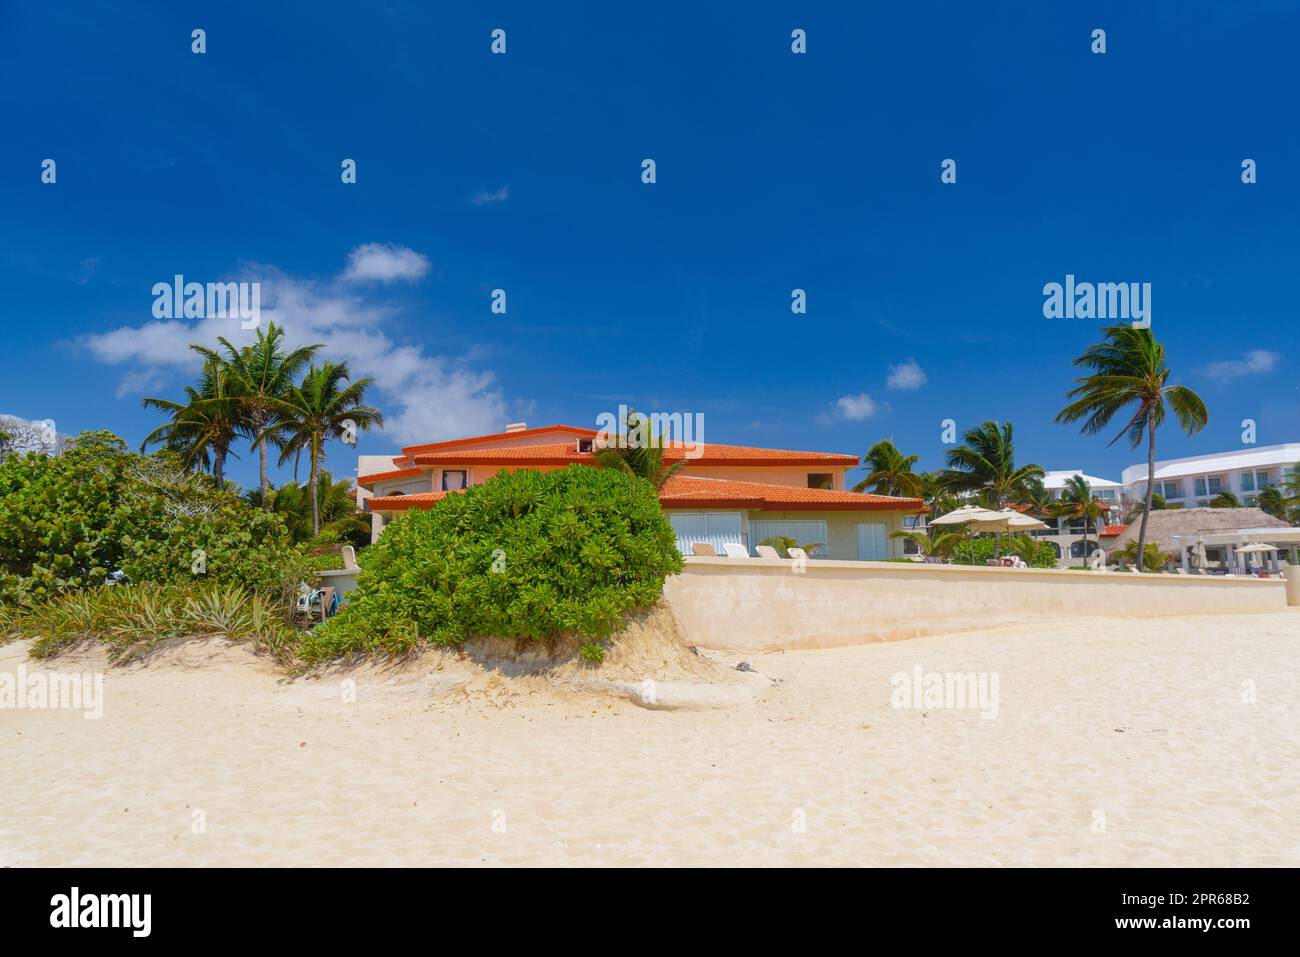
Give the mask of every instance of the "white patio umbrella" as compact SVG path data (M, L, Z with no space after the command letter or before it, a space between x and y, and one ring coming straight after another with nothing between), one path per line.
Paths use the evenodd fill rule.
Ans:
M1276 547L1265 543L1253 542L1236 549L1237 554L1248 556L1245 560L1247 569L1251 566L1251 561L1250 556L1256 555L1260 555L1262 565L1262 557L1266 554L1275 553L1280 550Z
M928 523L932 525L958 525L965 524L975 521L996 521L1001 513L975 505L964 505Z
M931 522L932 525L947 525L966 524L969 530L977 533L988 532L995 533L995 557L1000 554L1000 538L996 536L1003 532L1017 532L1049 528L1045 523L1012 509L992 510L972 505L965 505Z
M992 518L975 520L971 526L972 531L985 532L1025 532L1050 528L1047 524L1031 516L1016 511L1012 509L1005 509L991 513Z
M974 532L991 532L995 534L995 558L1000 557L1000 533L1025 532L1049 528L1044 522L1011 509L1004 509L992 513L992 518L973 521L968 527Z

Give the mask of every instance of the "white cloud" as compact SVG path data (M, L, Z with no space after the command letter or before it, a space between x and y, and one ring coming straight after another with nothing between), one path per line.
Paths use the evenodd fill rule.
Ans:
M350 282L389 282L397 280L414 281L429 273L430 265L426 257L406 247L393 244L368 243L357 246L350 251L346 268L341 278Z
M1214 362L1205 366L1203 371L1209 377L1224 383L1243 377L1270 372L1275 368L1280 357L1278 354L1264 350L1249 350L1239 359Z
M839 417L852 421L860 421L870 418L878 412L878 405L868 394L862 393L857 395L848 395L838 398L834 404L836 413Z
M419 344L394 341L383 329L394 310L367 299L365 295L339 280L320 282L288 276L273 267L250 265L228 280L261 282L262 302L260 324L264 329L270 321L284 329L287 346L323 343L320 356L347 363L352 376L374 378L374 403L385 412L384 436L396 444L411 444L495 432L510 420L507 404L491 372L474 370L461 358L430 354ZM118 395L178 393L180 382L198 370L202 359L189 348L191 342L215 347L220 335L238 347L255 340L256 332L242 330L237 318L206 318L189 320L151 321L82 337L77 343L104 364L123 367L124 375L118 386ZM144 299L141 311L151 307L151 300Z
M914 359L909 359L901 364L891 365L887 381L888 388L907 391L919 389L928 381L925 373Z
M480 191L476 193L472 200L473 204L480 207L485 205L507 201L508 195L508 185L504 185L499 189L494 192Z

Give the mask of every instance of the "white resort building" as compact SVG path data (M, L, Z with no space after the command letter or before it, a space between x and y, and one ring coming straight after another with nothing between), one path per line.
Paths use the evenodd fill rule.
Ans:
M1285 475L1300 463L1300 442L1219 453L1156 461L1156 491L1169 504L1188 508L1208 506L1214 497L1224 491L1232 492L1247 506L1256 504L1259 492L1268 487L1282 484ZM1123 469L1122 482L1129 497L1138 501L1145 497L1148 466L1143 462Z

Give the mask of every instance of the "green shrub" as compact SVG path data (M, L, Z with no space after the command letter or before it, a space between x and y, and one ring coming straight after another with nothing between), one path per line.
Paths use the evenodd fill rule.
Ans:
M106 432L83 433L59 455L29 454L0 462L0 604L39 601L84 588L100 586L119 571L135 582L170 583L238 583L267 593L278 590L295 553L281 517L248 507L228 492L214 490L200 477L181 469L167 453L145 456L127 452L121 439Z
M1043 568L1057 568L1056 554L1051 544L1023 535L1002 535L1000 555L1019 555L1030 567ZM955 564L972 565L984 565L995 556L995 540L991 534L958 542L953 549L953 560Z
M305 639L300 653L309 661L352 652L407 650L421 639L441 644L459 643L472 635L529 638L567 634L602 638L617 628L626 612L652 604L661 597L665 577L683 567L672 528L660 509L652 484L617 471L573 466L563 471L502 473L488 482L447 497L430 510L412 510L392 523L364 553L358 584L344 610Z
M595 642L590 642L579 647L578 652L579 656L585 660L594 664L602 663L605 657L606 651L604 646Z

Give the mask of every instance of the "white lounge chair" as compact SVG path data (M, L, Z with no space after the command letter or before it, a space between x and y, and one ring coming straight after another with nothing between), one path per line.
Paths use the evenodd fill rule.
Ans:
M747 559L750 557L746 548L742 544L731 542L725 542L723 547L726 557Z
M806 561L808 560L808 556L803 548L795 547L791 547L787 549L788 554L791 559L800 559Z
M700 542L696 542L691 545L692 556L717 557L717 552L711 544Z
M757 556L761 558L779 559L780 555L774 547L769 545L758 545L756 548Z

